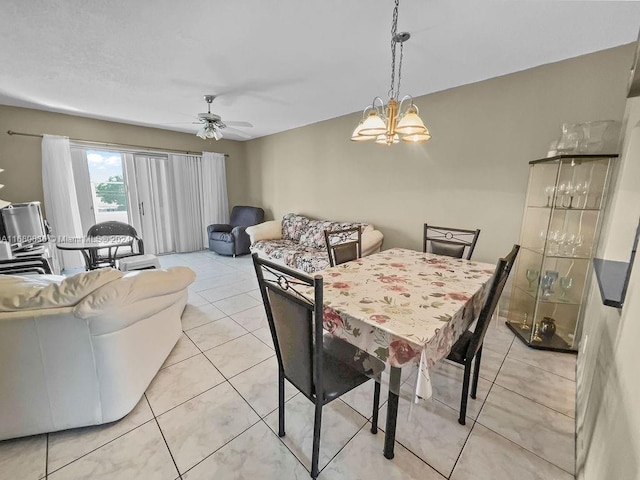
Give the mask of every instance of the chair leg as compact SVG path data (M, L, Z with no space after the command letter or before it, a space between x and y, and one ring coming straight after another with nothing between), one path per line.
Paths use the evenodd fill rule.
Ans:
M316 399L315 411L313 445L312 456L311 478L316 479L319 473L318 468L319 456L320 440L321 428L322 408L322 404L320 399Z
M278 387L279 405L279 429L278 433L279 437L285 437L285 396L284 392L285 388L285 384L283 372L279 372L279 383Z
M467 404L469 389L470 371L471 367L471 361L465 362L463 384L462 395L459 420L458 421L461 425L465 425L466 414Z
M472 399L476 399L478 381L481 361L482 351L482 345L477 352L475 357L474 368L474 374L471 391L470 395Z
M376 434L378 430L377 425L378 425L378 421L379 403L381 386L380 383L381 379L379 375L374 381L374 392L373 411L372 420L371 433Z

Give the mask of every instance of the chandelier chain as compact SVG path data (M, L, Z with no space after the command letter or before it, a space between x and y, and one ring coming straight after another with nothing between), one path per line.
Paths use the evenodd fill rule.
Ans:
M398 70L398 74L397 89L395 98L398 99L399 97L401 82L402 65L403 59L403 47L404 43L400 43L400 54Z
M398 12L399 6L399 0L395 0L395 5L393 13L391 32L391 49L392 57L391 80L391 84L389 92L388 91L389 98L395 98L397 95L394 87L395 85L396 61L396 49L397 43L396 39L397 29ZM401 52L402 50L402 44L401 46ZM398 88L398 94L399 92L399 86Z

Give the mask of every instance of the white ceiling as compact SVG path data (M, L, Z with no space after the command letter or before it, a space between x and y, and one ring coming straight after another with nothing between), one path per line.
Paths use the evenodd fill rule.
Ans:
M0 7L0 103L189 132L197 132L197 126L190 123L198 113L206 110L203 94L218 94L211 110L227 120L249 121L255 128L241 128L248 138L255 138L361 110L375 96L386 97L390 80L390 30L393 0L188 0L2 0ZM640 1L561 1L401 0L397 31L409 31L413 36L405 45L401 94L421 95L636 41L640 24ZM227 138L244 138L227 133Z

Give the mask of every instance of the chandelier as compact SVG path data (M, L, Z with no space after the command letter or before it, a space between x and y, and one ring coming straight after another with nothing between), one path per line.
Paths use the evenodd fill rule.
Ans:
M413 97L406 95L399 101L403 52L403 45L411 36L408 32L397 33L397 27L399 0L395 0L391 32L391 51L392 55L391 70L391 86L388 94L389 98L386 106L380 97L374 98L372 104L366 107L363 113L363 117L353 132L351 141L362 141L375 140L379 144L390 145L398 143L401 138L403 142L418 143L429 140L431 136L420 117L417 106L413 102ZM396 49L399 43L400 48L399 61L397 71L397 87L395 82L396 76Z
M220 131L213 122L208 121L202 126L196 134L199 137L203 139L208 139L215 138L215 140L220 140L223 136Z

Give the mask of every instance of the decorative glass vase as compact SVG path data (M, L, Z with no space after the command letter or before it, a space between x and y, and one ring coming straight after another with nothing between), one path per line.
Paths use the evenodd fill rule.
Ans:
M584 137L584 132L581 124L563 123L562 126L562 135L558 142L556 149L558 154L577 153Z

